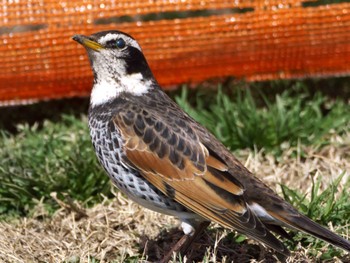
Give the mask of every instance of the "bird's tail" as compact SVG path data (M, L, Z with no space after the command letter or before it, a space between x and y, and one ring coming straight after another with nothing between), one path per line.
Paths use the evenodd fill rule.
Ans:
M274 217L282 222L286 225L292 228L303 231L327 242L345 250L350 252L350 242L315 222L310 219L302 214L296 213L296 214L285 216L282 214L273 214Z

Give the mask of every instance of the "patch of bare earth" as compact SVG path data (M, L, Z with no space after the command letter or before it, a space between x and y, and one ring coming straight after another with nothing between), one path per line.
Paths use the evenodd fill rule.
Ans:
M9 222L0 222L0 262L139 262L143 260L151 262L157 261L182 235L178 227L179 223L175 218L159 214L142 208L116 192L113 200L106 200L92 208L83 208L75 202L67 200L59 200L53 192L52 196L63 207L52 216L48 216L42 206L38 205L35 212L31 218L23 218ZM350 133L342 136L329 136L329 146L318 149L311 147L303 147L299 149L287 149L277 161L273 156L263 152L241 151L237 153L240 160L254 173L278 192L281 192L279 185L281 183L305 193L310 193L311 187L311 177L321 177L323 189L344 172L345 174L338 190L341 191L350 175ZM259 244L248 239L240 243L236 243L233 233L213 223L200 239L196 241L188 255L191 261L184 257L183 262L277 262L273 252ZM293 252L289 262L317 262L322 253L328 250L326 244L314 257L308 255L308 248L299 247ZM349 239L349 226L338 226L328 225L334 230L339 229ZM334 258L331 262L350 262L349 254L340 259ZM305 152L303 158L295 152ZM179 262L178 258L172 262Z

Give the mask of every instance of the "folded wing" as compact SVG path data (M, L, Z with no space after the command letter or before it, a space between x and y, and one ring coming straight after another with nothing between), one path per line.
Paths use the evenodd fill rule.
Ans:
M159 119L147 111L143 110L135 114L130 114L121 111L114 119L114 123L124 138L124 148L126 155L125 161L131 166L138 169L145 178L166 195L175 200L206 219L217 222L223 226L234 229L264 243L287 257L290 253L285 246L273 236L248 207L243 196L244 188L234 175L230 174L227 165L220 159L210 154L211 150L204 146L193 129L184 122L181 126L168 125L166 121Z

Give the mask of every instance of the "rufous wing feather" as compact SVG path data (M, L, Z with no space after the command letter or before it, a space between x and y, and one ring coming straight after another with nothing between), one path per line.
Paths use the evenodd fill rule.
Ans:
M246 204L243 197L244 189L240 183L233 175L228 172L227 165L208 153L210 152L200 141L198 137L197 140L187 138L185 133L178 132L176 133L168 126L169 137L174 137L176 141L183 141L189 145L179 148L174 144L168 143L160 133L152 132L152 138L148 138L147 131L147 123L138 125L144 129L141 132L138 128L126 124L121 117L114 119L124 139L124 149L126 153L126 160L132 167L137 168L145 178L162 192L167 195L170 187L173 194L172 198L194 212L209 220L214 221L226 227L233 228L240 232L245 234L266 244L285 256L289 256L289 252L281 242L277 240L252 212ZM150 145L155 142L158 146L152 150Z

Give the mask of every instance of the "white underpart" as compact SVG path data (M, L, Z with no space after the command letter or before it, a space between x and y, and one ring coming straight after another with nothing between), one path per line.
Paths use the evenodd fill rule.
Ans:
M276 221L276 219L269 214L263 207L256 203L252 203L249 207L254 213L257 216L261 219L267 221Z
M189 224L185 222L182 222L181 225L181 227L185 235L193 235L195 231L195 230L192 225Z

